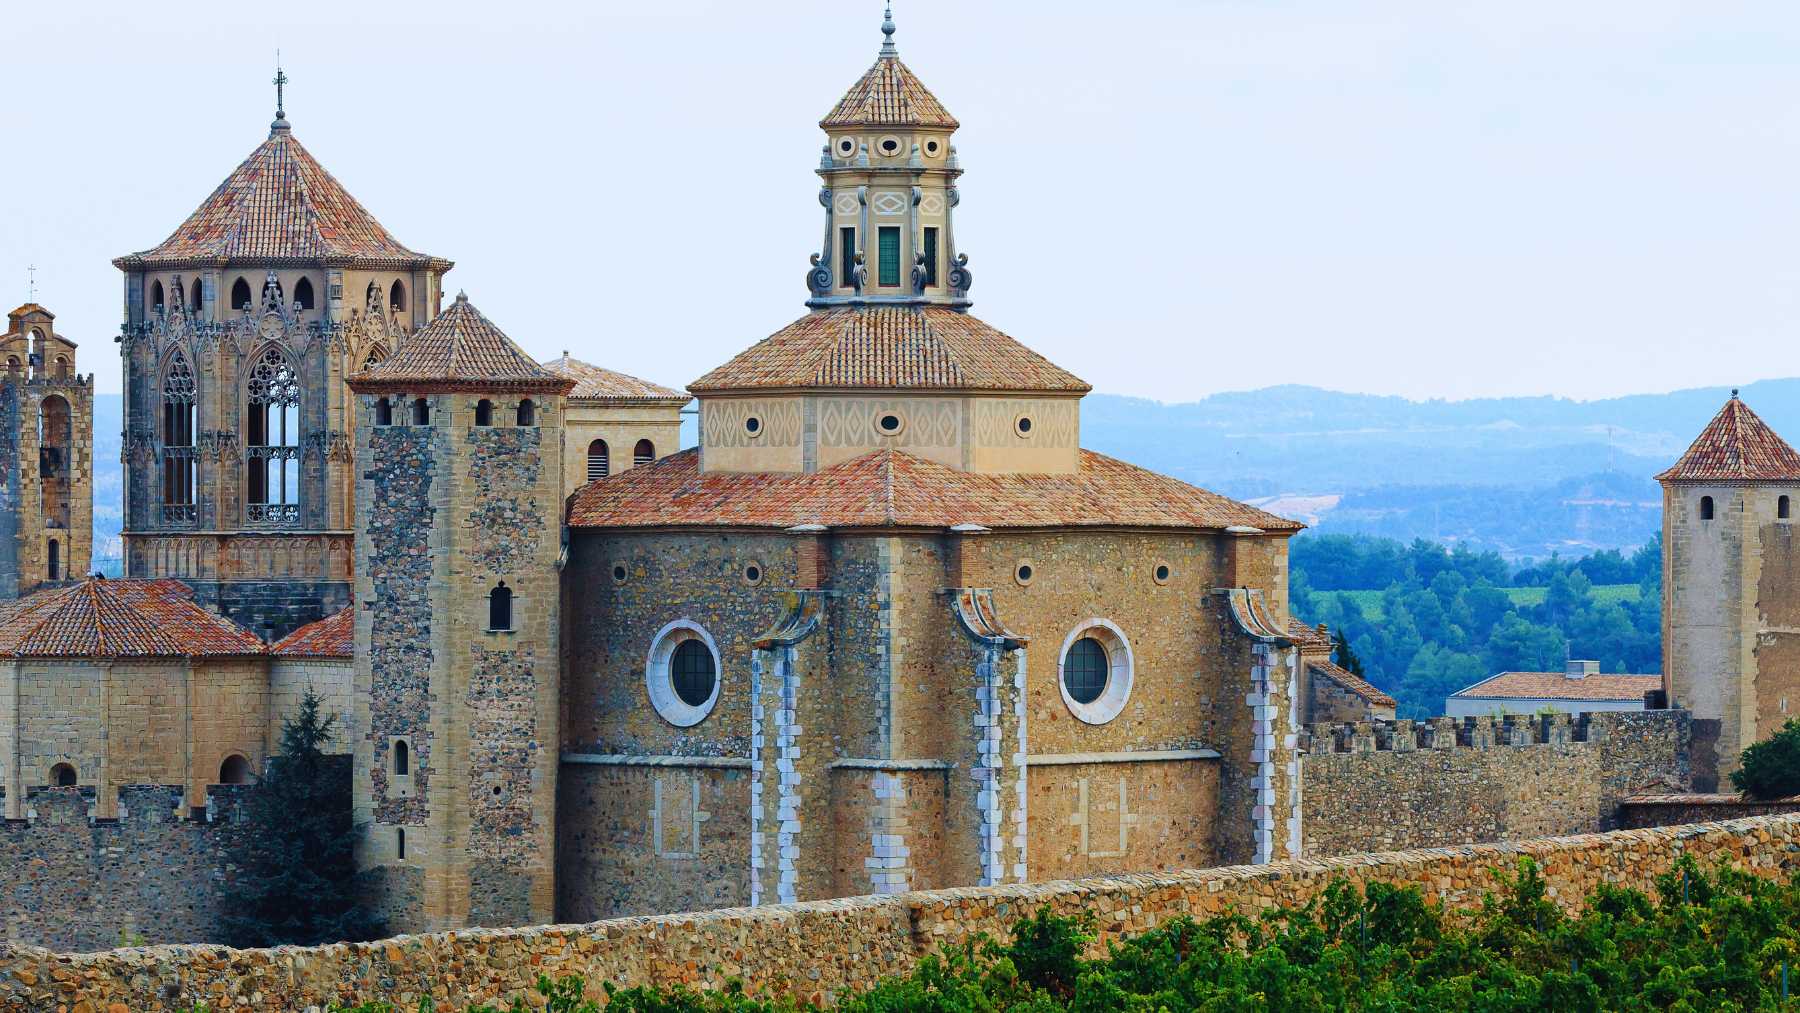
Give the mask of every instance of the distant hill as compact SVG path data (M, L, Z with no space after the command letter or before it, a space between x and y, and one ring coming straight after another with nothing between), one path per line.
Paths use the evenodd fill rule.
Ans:
M1318 530L1466 542L1516 560L1639 546L1660 528L1660 492L1651 477L1678 457L1730 394L1728 388L1702 388L1593 401L1542 397L1423 402L1286 385L1174 404L1102 394L1089 395L1083 407L1083 442L1088 447L1305 521ZM96 397L96 556L117 555L120 518L120 397L102 394ZM1742 397L1778 431L1800 439L1800 378L1762 381L1742 387Z

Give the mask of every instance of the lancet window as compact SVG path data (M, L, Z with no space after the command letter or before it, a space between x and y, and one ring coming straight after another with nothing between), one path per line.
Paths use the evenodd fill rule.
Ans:
M291 527L299 522L300 407L302 394L298 376L282 351L272 346L265 350L250 372L247 390L249 412L246 427L246 521L254 524Z
M175 352L165 371L162 392L163 409L162 442L162 513L165 524L191 524L195 519L196 487L195 435L196 393L195 379L190 364L180 352Z

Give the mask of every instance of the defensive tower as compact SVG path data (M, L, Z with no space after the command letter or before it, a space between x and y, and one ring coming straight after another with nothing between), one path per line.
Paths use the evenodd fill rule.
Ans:
M0 356L5 368L0 377L0 599L17 598L43 585L87 577L92 565L92 376L82 377L76 370L76 344L53 329L54 314L40 305L28 302L9 313L7 331L0 335Z

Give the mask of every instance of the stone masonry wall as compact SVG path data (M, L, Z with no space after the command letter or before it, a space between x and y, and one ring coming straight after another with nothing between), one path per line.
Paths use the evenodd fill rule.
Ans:
M1340 877L1358 885L1380 882L1417 886L1433 901L1454 907L1471 906L1527 855L1540 865L1552 899L1572 910L1601 882L1646 889L1684 853L1706 864L1720 859L1769 877L1785 875L1800 863L1800 814L1700 825L1306 862L921 893L556 926L401 937L376 943L245 951L175 945L68 957L32 947L0 944L0 1008L180 1010L203 998L214 1008L283 1011L390 998L407 1008L427 994L445 1011L525 993L538 974L582 974L596 998L607 980L629 985L718 985L737 977L753 994L790 993L822 1004L884 976L907 972L923 954L961 943L976 933L1004 934L1020 915L1045 904L1062 913L1091 911L1103 938L1144 930L1178 915L1206 916L1307 901Z
M1425 724L1405 721L1313 726L1310 748L1302 763L1304 855L1318 857L1383 848L1439 847L1603 830L1614 827L1619 799L1638 792L1679 790L1688 782L1689 715L1683 710L1593 713L1573 722L1564 714L1536 717L1437 719Z
M1800 796L1770 800L1754 800L1735 795L1701 793L1628 796L1619 803L1617 821L1621 829L1670 826L1744 818L1748 817L1800 812Z

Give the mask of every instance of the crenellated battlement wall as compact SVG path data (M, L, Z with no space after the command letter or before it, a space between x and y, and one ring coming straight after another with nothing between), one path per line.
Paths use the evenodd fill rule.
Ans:
M1455 718L1314 725L1302 733L1304 855L1310 858L1387 848L1441 847L1615 829L1619 800L1632 794L1686 790L1690 780L1691 717L1685 710L1660 711Z

